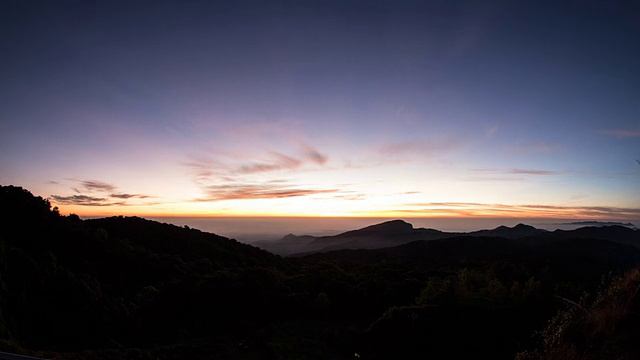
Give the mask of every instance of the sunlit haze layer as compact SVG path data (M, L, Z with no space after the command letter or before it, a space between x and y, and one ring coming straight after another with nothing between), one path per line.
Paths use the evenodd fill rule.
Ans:
M186 226L228 237L244 242L250 243L259 240L273 240L280 239L287 234L321 236L329 236L396 219L386 218L348 218L344 217L336 218L327 217L319 218L310 217L306 218L272 217L221 217L217 218L169 217L150 217L150 219L180 226ZM551 231L558 229L570 230L585 226L621 225L635 228L636 224L619 222L615 219L611 219L607 222L600 221L587 223L576 220L540 218L412 218L403 220L412 224L416 228L428 228L451 232L467 232L486 229L493 229L499 226L507 226L512 227L520 223Z
M501 223L541 218L640 220L640 80L640 12L634 2L564 1L224 1L8 1L0 2L0 184L21 186L50 200L64 214L75 213L82 216L136 215L151 217L325 217L510 219ZM314 226L315 231L350 229L376 221L357 219L344 226L337 222ZM415 226L444 227L421 222Z

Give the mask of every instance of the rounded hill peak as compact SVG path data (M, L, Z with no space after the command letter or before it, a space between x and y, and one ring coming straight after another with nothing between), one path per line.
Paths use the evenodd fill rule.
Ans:
M396 232L413 231L413 225L402 220L392 220L388 221L382 223L369 226L362 229L363 230L370 230L384 232Z

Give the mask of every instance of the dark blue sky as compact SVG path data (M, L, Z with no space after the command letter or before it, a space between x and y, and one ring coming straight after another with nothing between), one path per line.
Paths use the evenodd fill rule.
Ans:
M0 5L0 175L0 182L27 186L65 209L81 213L256 214L360 215L465 216L525 215L639 218L640 137L640 5L631 1L430 1L138 1L3 1Z

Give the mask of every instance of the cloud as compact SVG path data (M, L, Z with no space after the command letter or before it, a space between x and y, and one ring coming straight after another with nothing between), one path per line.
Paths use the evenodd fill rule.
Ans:
M245 184L226 184L224 185L213 185L207 186L205 190L206 198L202 199L198 199L195 201L212 201L233 200L256 199L271 199L306 196L319 194L334 193L338 190L330 189L303 189L275 184L267 185Z
M227 167L223 164L219 162L213 161L208 159L198 158L192 158L191 160L183 163L182 165L186 166L187 168L191 169L194 180L199 183L207 181L217 174L212 169L222 169L226 171Z
M241 174L250 174L264 172L268 172L289 169L294 169L299 168L302 164L302 160L276 152L270 152L270 159L260 163L253 163L242 165L237 168L236 173Z
M605 133L603 134L610 136L620 138L629 138L640 137L640 130L607 130L602 132Z
M116 187L113 185L98 181L92 180L83 180L85 181L80 181L81 186L85 189L89 191L99 191L112 192L116 190Z
M133 194L110 194L110 198L127 199L133 198L144 199L152 197L147 195Z
M335 195L331 198L337 199L346 200L364 200L367 198L366 194L352 191L344 191L340 194Z
M303 154L306 159L310 160L318 165L323 165L328 161L328 157L325 155L321 153L316 149L310 146L303 146Z
M515 168L511 169L474 169L471 171L483 173L506 174L529 175L543 176L560 175L564 174L564 172L550 170L532 169L528 169ZM512 178L496 177L498 178L493 178L499 181L514 181L514 179ZM488 180L493 179L491 178L472 178L470 179L484 180Z
M491 217L513 217L517 216L522 217L577 218L616 219L628 219L632 220L637 219L640 214L640 208L630 208L599 206L564 206L527 204L519 205L488 203L458 202L429 202L427 203L411 203L405 204L406 208L397 211L415 214L446 216Z
M281 179L283 173L294 171L301 171L313 169L319 166L324 166L328 161L328 157L316 148L306 144L300 144L297 149L289 153L285 153L271 150L256 154L233 154L221 152L216 160L209 159L205 157L194 158L183 164L191 169L194 181L202 188L203 197L192 201L213 201L247 199L268 199L296 197L338 192L333 189L311 189L301 186L297 186Z
M510 170L510 173L515 174L538 175L557 175L561 174L561 172L545 170L522 169L521 169L514 169Z
M115 205L106 198L102 198L83 195L62 196L56 195L51 195L51 198L57 203L63 205L70 205L93 206L104 206Z
M559 144L554 144L542 142L527 142L520 144L509 146L509 150L521 153L555 153L559 152L563 150L563 146Z
M282 171L302 169L310 165L317 165L324 166L328 161L328 157L315 148L308 145L302 144L298 150L290 154L270 150L258 155L254 154L243 154L241 156L224 153L215 154L218 156L218 160L213 160L201 157L195 158L182 164L192 169L192 174L197 182L201 182L212 179L233 181L233 177ZM249 160L246 158L254 158Z
M150 195L136 194L132 194L117 192L117 187L100 181L90 180L71 180L80 184L80 187L70 187L70 190L77 194L73 195L51 195L51 199L55 202L60 205L93 206L122 206L145 205L155 205L159 202L141 202L137 200L152 198ZM101 194L97 195L92 195L97 192Z
M470 177L462 179L462 181L473 182L499 182L504 181L513 182L522 181L526 180L524 178L506 177Z

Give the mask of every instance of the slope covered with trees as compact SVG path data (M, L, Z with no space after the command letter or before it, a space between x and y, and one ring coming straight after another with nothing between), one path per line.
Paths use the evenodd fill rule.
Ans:
M308 359L399 358L411 356L456 358L483 355L498 359L512 359L516 353L532 357L552 351L551 344L534 351L538 344L532 335L562 310L574 311L567 299L579 302L585 292L596 293L604 274L620 274L640 263L640 250L633 246L597 239L562 239L530 243L499 237L454 237L450 239L412 242L391 248L368 250L343 250L297 258L284 258L236 241L197 230L131 217L82 220L74 215L62 216L45 200L15 186L0 187L0 350L60 359L236 359ZM556 345L577 338L570 334L559 339ZM623 338L615 346L628 346Z

